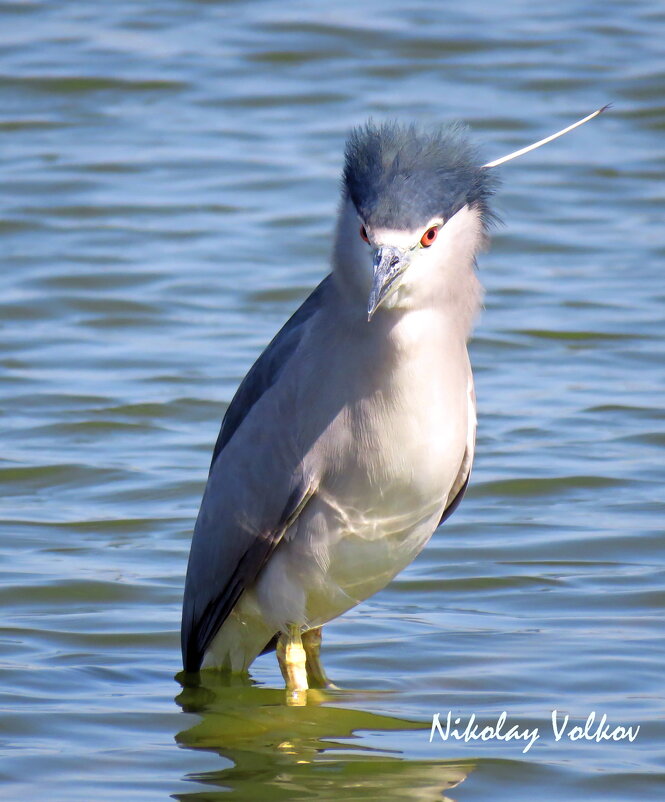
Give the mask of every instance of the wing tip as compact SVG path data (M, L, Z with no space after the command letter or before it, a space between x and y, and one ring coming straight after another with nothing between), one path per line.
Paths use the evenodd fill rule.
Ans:
M203 659L203 654L198 645L198 639L197 634L193 625L193 617L185 604L183 608L183 614L181 626L181 647L183 670L187 673L196 673L200 670Z

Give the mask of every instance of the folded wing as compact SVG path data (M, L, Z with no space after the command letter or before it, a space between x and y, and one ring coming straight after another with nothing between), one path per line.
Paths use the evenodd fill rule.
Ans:
M261 411L270 403L269 394L290 359L294 358L308 322L318 309L329 279L324 279L271 342L243 380L225 414L213 455L207 484L193 535L184 594L181 634L183 664L186 671L197 671L210 644L246 588L253 584L285 532L298 516L313 492L311 481L304 472L301 454L289 442L290 433L278 430Z

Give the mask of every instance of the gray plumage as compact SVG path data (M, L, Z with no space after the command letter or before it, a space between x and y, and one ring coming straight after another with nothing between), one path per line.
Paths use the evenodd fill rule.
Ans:
M465 343L482 296L473 265L486 234L492 185L459 127L435 135L389 125L356 129L347 143L343 195L333 253L333 270L279 332L243 380L224 417L194 533L186 581L182 628L183 663L188 672L209 665L244 671L275 635L294 624L303 631L319 626L380 589L423 548L436 526L456 508L468 483L475 440L475 398ZM423 226L434 225L439 235L432 247L419 247ZM371 322L367 318L367 297L380 285L384 289ZM391 259L390 287L382 271L387 251L401 255ZM364 243L358 231L361 225L371 244Z
M230 555L219 555L219 561L209 562L209 551L202 549L191 553L181 632L183 663L186 670L198 670L207 647L237 601L244 588L253 582L259 570L278 541L291 510L296 508L300 499L301 485L296 481L291 495L286 501L281 515L264 535L254 538L252 531L234 561ZM292 316L264 350L240 385L225 413L218 438L213 451L210 469L211 475L218 457L256 403L275 382L300 342L303 325L318 308L327 283L331 278L327 276ZM202 587L195 588L189 580L190 574L207 581ZM203 531L205 520L201 514L197 523L197 531ZM195 604L202 595L203 603ZM233 533L233 525L227 530ZM215 519L211 523L215 529Z
M261 354L239 386L224 416L219 435L214 448L211 463L211 471L219 452L223 449L242 422L253 405L278 378L281 371L297 347L302 333L302 326L318 308L327 282L331 279L328 275L290 318Z

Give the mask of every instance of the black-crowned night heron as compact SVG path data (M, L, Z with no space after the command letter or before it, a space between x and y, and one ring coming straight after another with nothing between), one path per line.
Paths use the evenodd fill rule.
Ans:
M332 270L271 342L243 380L224 417L194 533L187 574L182 621L182 646L185 671L215 667L244 672L259 654L274 645L289 694L296 697L309 687L327 684L318 658L322 626L382 588L422 550L437 526L455 511L467 487L474 453L476 422L474 384L466 346L482 295L474 264L492 218L488 205L494 186L491 164L482 165L459 125L428 133L395 124L367 125L352 132L346 147L342 197L332 257Z

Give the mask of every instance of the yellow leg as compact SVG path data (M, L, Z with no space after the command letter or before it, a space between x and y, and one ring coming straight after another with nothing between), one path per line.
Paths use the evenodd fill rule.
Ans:
M286 684L286 700L288 705L300 706L306 704L308 681L306 666L306 654L303 646L300 629L297 625L289 625L287 632L280 634L276 649L278 662Z
M302 640L303 646L306 656L306 671L310 687L319 688L334 688L335 686L328 680L320 660L320 649L322 638L322 626L309 630L302 634Z

